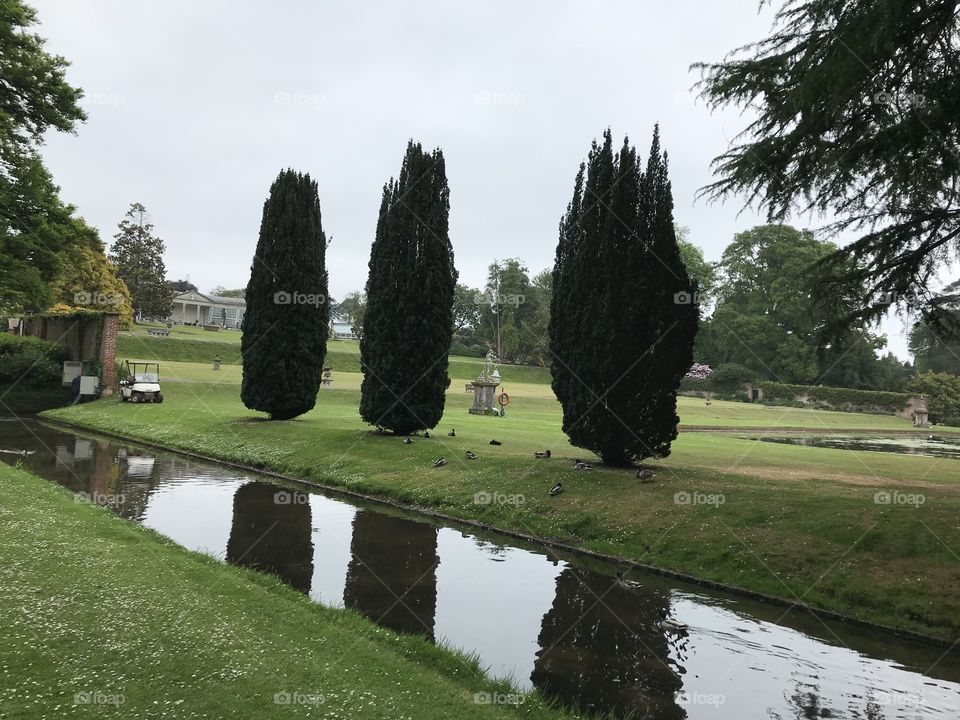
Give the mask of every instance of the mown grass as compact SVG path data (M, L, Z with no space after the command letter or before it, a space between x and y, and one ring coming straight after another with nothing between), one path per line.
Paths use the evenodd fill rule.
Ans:
M603 552L847 614L853 617L952 639L960 632L960 462L946 459L771 444L719 433L681 433L669 458L647 464L658 471L655 483L638 483L632 471L601 468L582 473L571 468L574 457L590 459L589 454L570 446L560 429L560 407L543 386L508 383L514 398L504 419L467 415L471 398L460 390L449 392L445 417L431 439L419 438L410 446L393 436L373 434L358 418L358 376L335 375L334 387L321 390L315 410L294 421L272 423L240 404L236 379L198 368L185 368L200 374L191 382L167 382L164 405L132 406L111 399L53 412L49 415L88 427L293 475ZM868 427L871 421L909 431L909 422L890 417L717 403L709 407L693 398L681 398L682 422L771 427ZM877 493L903 493L923 496L920 506L875 502ZM522 495L520 504L485 504L482 498ZM533 451L549 448L555 453L551 460L534 460ZM567 490L551 499L546 490L560 480ZM463 460L466 449L481 455L475 462ZM445 468L432 467L440 455L449 459ZM493 437L504 443L498 448L487 444Z
M910 421L890 415L861 414L783 407L774 407L730 401L714 401L708 406L701 398L681 397L678 404L682 425L718 429L757 429L798 428L831 432L856 430L913 433L930 432L913 428ZM520 370L537 370L507 366L502 368L503 386L512 397L508 413L522 412L531 420L544 420L549 426L558 425L559 406L548 383L522 381ZM161 361L161 375L165 381L176 382L239 384L242 377L241 364L224 361L219 371L214 371L211 359L199 362ZM359 390L362 376L359 372L335 370L333 374L333 386L337 389ZM453 403L468 402L472 396L465 393L465 380L453 378L447 395ZM936 432L953 432L957 429L942 427Z
M119 360L143 360L211 364L216 354L220 353L222 362L226 364L241 364L240 332L235 330L205 331L201 328L178 326L172 327L170 336L150 336L145 326L137 326L135 330L119 333L117 355ZM346 372L357 373L361 371L358 341L341 340L329 342L326 363L336 372ZM479 358L450 356L448 370L450 377L462 381L473 380L482 369L483 360ZM543 367L525 366L505 366L500 372L508 372L516 382L549 384L551 380L549 369Z
M224 382L240 382L240 331L230 330L212 332L190 326L174 326L169 337L148 336L148 326L138 325L134 330L120 333L117 354L119 360L151 360L163 363L162 372L167 378ZM845 430L884 430L910 432L915 431L908 420L888 415L845 413L714 400L709 407L701 398L680 399L682 422L687 425L723 428L808 428L828 431ZM523 396L552 399L550 370L543 367L505 365L500 368L506 390L513 396L518 389ZM338 386L358 387L361 370L358 341L341 340L329 342L326 364L334 370ZM462 393L465 383L476 378L482 367L483 359L458 356L450 356L448 372L451 379L451 393ZM222 363L221 374L212 373L212 361L219 352ZM937 432L954 432L953 428L937 428Z
M411 636L401 636L377 626L353 611L321 607L275 578L217 562L207 556L185 550L152 531L136 526L86 502L78 503L68 491L18 469L0 463L0 540L4 561L0 566L0 664L5 678L0 687L0 718L121 717L125 718L218 717L285 718L306 714L334 718L567 717L530 694L521 705L474 704L475 692L513 692L510 687L485 676L474 659ZM292 704L277 703L277 694L297 697Z

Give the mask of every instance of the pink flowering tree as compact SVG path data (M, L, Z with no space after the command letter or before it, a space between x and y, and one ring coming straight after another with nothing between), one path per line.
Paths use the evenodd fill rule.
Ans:
M707 364L694 363L685 375L686 378L699 379L704 379L710 377L714 371Z

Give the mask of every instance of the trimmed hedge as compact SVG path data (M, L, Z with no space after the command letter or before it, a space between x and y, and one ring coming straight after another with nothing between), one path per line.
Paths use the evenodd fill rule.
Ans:
M71 391L69 387L63 387L58 383L38 387L28 386L23 383L11 384L0 383L0 417L31 415L39 413L43 411L68 405L71 397Z
M455 340L452 344L450 350L450 355L455 356L472 357L484 358L487 352L485 347L477 345L469 346Z
M54 344L29 336L19 336L8 333L0 333L0 383L12 383L32 387L59 383L62 376L62 364L66 357L64 351Z
M910 395L905 393L866 390L821 386L811 386L797 385L768 381L759 383L763 393L764 402L774 404L778 401L793 403L800 402L803 406L851 412L860 412L885 414L899 412L907 405Z
M763 389L763 404L834 410L838 411L883 414L895 413L904 409L910 397L908 393L877 391L834 387L797 385L770 381L764 381L752 384ZM719 388L712 378L683 378L680 387L681 394L747 401L745 391L732 392L729 388Z
M684 377L681 381L679 391L681 394L686 393L705 393L714 392L710 378L694 378Z

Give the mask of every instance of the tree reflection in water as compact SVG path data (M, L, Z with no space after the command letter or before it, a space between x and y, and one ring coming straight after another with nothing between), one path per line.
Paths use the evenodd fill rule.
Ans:
M683 638L669 638L660 625L661 611L669 607L668 599L661 593L642 588L622 586L614 578L587 570L567 568L557 577L557 590L553 605L544 617L539 638L540 647L531 680L542 693L587 713L667 720L685 718L687 714L674 699L683 684L678 674L684 672L669 659L671 644L683 646Z
M354 516L351 555L344 596L345 605L362 613L379 624L399 632L425 635L433 642L437 597L436 567L440 564L437 549L437 527L371 511L361 510Z
M276 575L301 592L308 593L312 582L314 550L311 533L311 512L308 493L290 491L268 483L252 482L239 487L234 496L233 517L226 555L227 562Z

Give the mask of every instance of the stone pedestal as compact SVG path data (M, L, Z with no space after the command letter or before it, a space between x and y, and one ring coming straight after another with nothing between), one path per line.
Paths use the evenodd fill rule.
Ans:
M495 407L495 401L496 389L500 384L501 377L497 368L497 357L491 350L486 356L484 368L480 376L470 384L474 392L474 404L469 410L470 414L481 415L488 414L499 415L499 411Z
M896 415L911 419L915 427L924 428L929 427L929 417L927 403L927 398L923 395L916 395L909 398L905 407Z
M469 410L470 414L480 415L487 414L499 414L495 407L495 399L496 389L499 385L499 380L487 379L481 377L473 381L474 397L473 405Z

